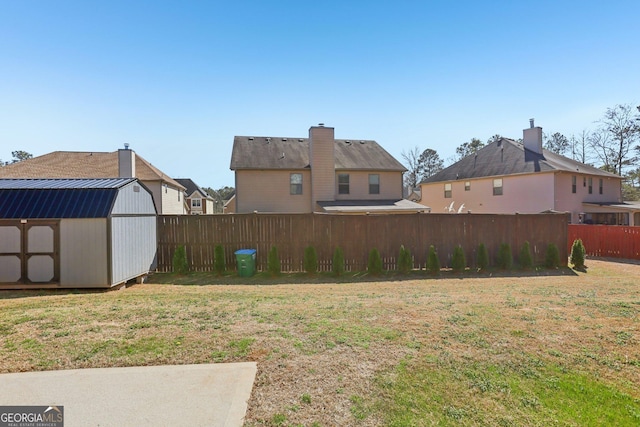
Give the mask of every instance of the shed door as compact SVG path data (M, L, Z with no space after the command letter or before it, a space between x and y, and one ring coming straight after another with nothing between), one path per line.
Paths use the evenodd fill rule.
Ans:
M0 221L0 283L54 283L59 282L59 221L34 221L30 222L10 221Z

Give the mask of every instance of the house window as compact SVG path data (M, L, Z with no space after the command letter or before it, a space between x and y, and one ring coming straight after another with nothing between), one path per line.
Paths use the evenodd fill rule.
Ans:
M294 173L290 174L290 194L293 195L301 195L302 193L302 174L300 173Z
M444 186L444 197L447 198L452 198L452 184L450 183L445 183Z
M349 175L347 174L339 174L338 177L338 193L341 194L349 194Z
M191 199L191 204L192 208L201 208L201 199Z
M178 192L178 201L182 200L181 199L181 194L179 190Z
M583 187L586 187L586 177L583 177Z
M574 193L574 195L577 191L577 178L576 176L572 176L572 193Z
M465 191L470 191L470 181L465 181L464 188Z
M493 194L494 196L503 195L503 180L501 179L494 179L493 182Z
M591 194L592 194L593 190L593 181L592 177L589 177L588 182L588 193Z
M599 194L603 195L603 179L599 179Z
M370 174L369 177L369 194L380 194L380 176L377 174Z

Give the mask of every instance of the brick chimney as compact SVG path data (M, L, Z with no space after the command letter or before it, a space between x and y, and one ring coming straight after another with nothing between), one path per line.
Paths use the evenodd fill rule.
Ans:
M118 149L118 176L121 178L132 178L136 176L135 157L135 152L129 149L129 144L125 144L125 149Z
M534 127L534 120L533 117L530 121L530 128L523 130L523 142L524 148L533 152L541 155L543 154L542 147L542 127Z
M335 199L335 149L334 128L326 127L322 123L317 126L312 126L309 130L309 154L311 170L311 188L312 208L316 210L316 202L321 201L331 201Z

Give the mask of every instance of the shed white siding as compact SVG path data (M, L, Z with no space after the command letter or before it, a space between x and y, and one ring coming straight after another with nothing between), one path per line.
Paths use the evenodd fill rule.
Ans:
M111 222L111 261L112 271L111 276L112 286L145 274L155 268L155 258L157 246L156 216L140 217L124 217L112 217Z
M107 227L107 218L90 218L88 219L64 219L60 221L60 284L66 287L105 287L109 282L108 274Z
M133 183L120 189L111 212L112 215L127 214L127 215L148 214L154 215L155 213L152 195L148 192L138 183Z

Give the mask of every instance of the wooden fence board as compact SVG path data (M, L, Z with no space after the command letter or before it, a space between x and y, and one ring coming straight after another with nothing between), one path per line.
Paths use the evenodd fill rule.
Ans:
M570 254L572 243L578 238L582 240L586 250L587 255L601 257L608 257L626 259L640 260L640 227L634 226L590 225L569 225L568 230L568 236L567 249Z
M454 246L462 245L469 265L474 265L478 245L484 242L494 263L500 243L510 243L515 260L524 241L530 241L535 263L543 263L547 244L554 243L559 247L562 260L567 258L567 232L568 216L564 214L509 215L461 214L334 215L328 214L235 214L186 216L163 215L158 217L158 272L171 272L173 253L178 246L185 245L191 271L214 271L214 247L219 244L224 248L227 268L233 270L236 265L234 252L239 249L257 249L256 269L260 271L267 270L267 256L272 245L277 247L283 271L303 271L304 248L314 246L318 255L320 271L330 271L333 252L338 245L344 250L347 271L364 271L367 267L369 250L378 249L384 261L384 269L396 270L396 261L401 244L410 250L414 260L414 268L425 268L428 246L433 244L437 249L443 266L449 266Z

